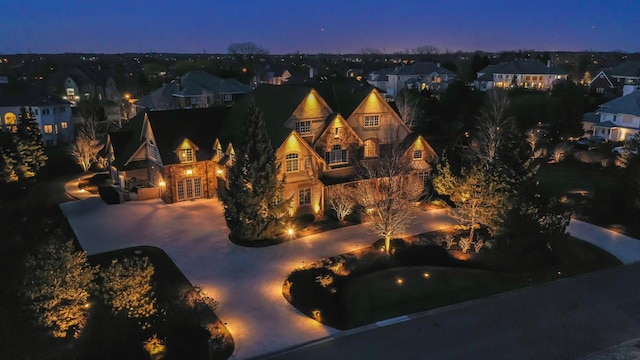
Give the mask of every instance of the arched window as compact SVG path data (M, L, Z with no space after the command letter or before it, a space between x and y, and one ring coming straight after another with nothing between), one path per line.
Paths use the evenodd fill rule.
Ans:
M378 155L377 152L377 145L375 140L373 139L368 139L364 141L364 157L374 157Z
M291 153L286 155L285 168L286 172L292 172L299 171L299 162L298 158L299 158L298 154Z

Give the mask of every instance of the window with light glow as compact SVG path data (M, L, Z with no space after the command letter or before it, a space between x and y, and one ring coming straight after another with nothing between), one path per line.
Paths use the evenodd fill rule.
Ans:
M369 139L364 141L364 156L367 157L373 157L377 156L377 146L375 140L371 139Z
M364 117L364 127L378 127L379 125L379 115L368 115Z
M63 129L67 129L68 127L68 123L66 122L61 122L61 128Z
M180 161L183 162L192 162L194 161L193 150L194 149L188 148L181 148L179 152Z
M298 154L288 154L286 155L285 168L286 172L292 172L299 171L299 160L298 162L299 157Z
M311 203L311 189L309 188L303 188L305 189L300 189L298 195L298 200L299 205L310 205Z
M53 128L52 125L44 125L44 131L46 134L50 134L53 132Z
M295 124L295 129L298 133L302 134L306 134L311 132L311 121L297 121Z

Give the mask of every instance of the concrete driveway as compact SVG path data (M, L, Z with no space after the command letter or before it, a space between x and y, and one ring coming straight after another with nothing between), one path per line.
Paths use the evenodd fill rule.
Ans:
M228 239L229 232L223 217L221 204L215 198L167 205L158 200L133 202L117 205L106 205L100 198L90 198L85 200L60 204L86 253L93 254L133 246L147 245L161 248L168 254L192 283L200 285L220 304L216 313L227 325L235 340L234 359L253 357L324 337L337 332L302 315L285 300L281 292L284 279L294 269L306 263L369 245L377 238L364 225L352 226L302 238L276 246L261 248L247 248L234 245ZM413 234L440 229L454 224L444 210L428 212L421 212L414 225L406 234Z

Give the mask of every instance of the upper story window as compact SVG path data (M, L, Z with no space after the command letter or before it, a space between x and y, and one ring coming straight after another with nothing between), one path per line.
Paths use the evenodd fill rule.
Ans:
M219 145L216 149L216 154L219 160L220 159L224 156L224 154L221 147Z
M415 160L422 159L423 151L421 150L414 150L413 153L413 159Z
M68 123L66 122L61 122L61 128L63 129L67 129L68 127Z
M367 157L373 157L377 156L377 146L375 140L371 139L369 139L364 141L364 156Z
M292 153L286 155L285 168L286 172L292 172L299 171L299 158L298 154L294 154Z
M325 152L325 159L327 163L332 164L340 164L348 162L348 150L342 149L341 145L333 145L330 151Z
M364 127L378 127L379 125L379 120L380 116L378 115L368 115L364 117Z
M306 134L311 132L311 121L305 120L307 121L297 121L295 124L295 129L298 133L302 134Z
M51 125L44 125L44 132L47 134L51 134L53 131L53 126Z
M181 162L192 162L194 161L194 157L193 150L192 148L181 148L179 151L179 157Z

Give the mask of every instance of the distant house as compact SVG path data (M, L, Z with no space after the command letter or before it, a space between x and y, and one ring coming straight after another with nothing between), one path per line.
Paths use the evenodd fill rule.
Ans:
M0 75L0 123L2 130L16 132L21 108L32 111L40 127L43 142L45 146L54 146L74 140L74 132L71 117L71 104L63 99L36 85L24 80L18 80L5 75Z
M392 69L383 69L372 72L368 75L367 81L369 84L385 91L388 97L393 98L404 88L414 88L420 90L432 90L437 92L446 89L449 83L456 79L457 75L449 70L434 62L416 62L410 65L397 67Z
M564 71L551 65L549 60L546 65L541 61L536 59L531 60L516 60L495 65L490 65L477 72L477 78L474 84L476 88L482 91L488 90L494 87L502 88L519 87L542 90L550 90L557 81L568 79L568 74Z
M586 133L596 136L600 136L614 142L623 141L632 136L640 132L640 91L635 91L629 94L612 100L602 104L597 112L585 114L583 121L583 127Z
M592 79L588 86L592 94L599 94L607 96L616 96L627 95L632 92L640 89L640 61L626 61L614 67L600 70Z
M135 103L136 107L149 110L189 109L192 108L204 108L219 105L231 105L246 93L251 91L251 87L241 83L235 79L223 79L203 71L191 71L172 82L164 85L160 88L145 96Z
M157 111L150 111L126 124L121 131L110 134L109 145L112 161L112 175L119 184L131 189L140 180L163 191L165 201L170 202L213 196L216 188L226 181L226 171L235 159L235 147L243 142L245 118L250 104L255 103L261 113L280 168L280 176L286 175L284 197L294 199L289 210L292 215L323 212L325 208L325 191L327 186L354 181L355 171L361 162L374 161L395 145L409 158L410 172L425 180L436 158L435 152L423 137L411 133L397 113L383 98L375 88L365 85L322 83L315 86L261 85L230 108Z
M63 99L69 101L74 106L80 101L90 99L96 99L100 101L109 101L115 103L119 103L121 99L121 95L113 78L108 72L100 67L94 68L75 66L67 66L57 70L47 79L47 87Z
M264 69L257 74L252 81L252 85L256 86L261 84L282 85L286 83L293 74L287 69L279 66L273 66L269 65Z

